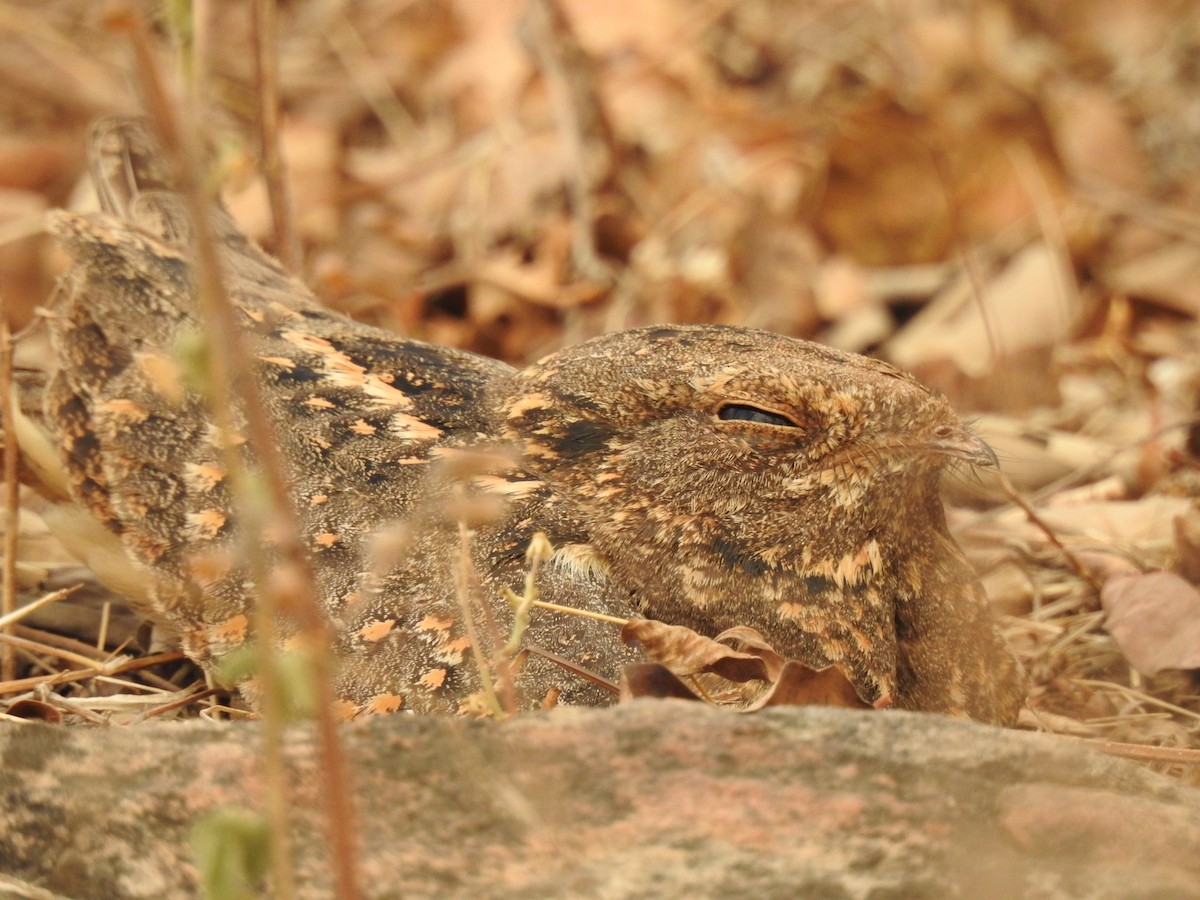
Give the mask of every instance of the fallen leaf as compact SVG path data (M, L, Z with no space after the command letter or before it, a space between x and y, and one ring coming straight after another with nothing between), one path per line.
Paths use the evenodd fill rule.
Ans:
M62 723L62 714L59 709L43 701L25 699L14 702L6 711L7 715L16 718L40 721L44 723L56 725Z
M1182 574L1192 582L1200 581L1200 505L1194 502L1184 514L1174 519L1175 541L1180 560L1179 567Z
M1156 302L1170 309L1189 315L1196 315L1200 310L1200 252L1193 242L1187 240L1165 241L1159 248L1140 254L1129 260L1107 266L1098 273L1105 284L1114 292Z
M622 639L629 643L637 641L656 662L626 666L622 671L621 696L623 700L639 697L671 697L689 699L704 699L679 677L703 673L714 674L734 683L761 679L769 685L741 710L749 712L771 706L794 705L819 705L866 709L872 707L863 701L843 671L835 666L817 670L779 655L759 632L750 627L738 626L724 631L715 639L707 638L685 627L668 625L654 620L631 620L622 630ZM890 698L883 698L875 706L880 709L891 704ZM719 692L707 691L707 695L714 698ZM736 644L741 650L730 648L729 643ZM741 703L748 699L741 693Z
M737 651L759 657L766 666L768 680L774 681L778 679L788 660L774 650L760 632L747 626L736 626L722 632L714 640L718 643L732 646Z
M683 676L706 672L714 673L732 681L771 680L769 667L761 656L740 652L682 626L669 625L652 619L633 619L621 629L621 638L626 643L639 643L651 659L664 665L677 675Z
M1105 627L1114 638L1128 661L1142 674L1153 675L1165 669L1200 669L1200 589L1172 572L1161 571L1139 575L1117 576L1106 581L1101 593L1101 601L1106 614Z
M961 279L944 290L885 347L889 359L903 368L912 369L947 359L968 377L979 378L991 373L998 360L1023 350L1051 345L1066 338L1076 326L1082 310L1068 260L1054 247L1036 242L1023 249L977 295L970 279Z
M1132 191L1144 191L1152 168L1139 146L1130 123L1126 106L1110 92L1099 87L1064 81L1047 85L1045 98L1046 116L1060 160L1069 175L1080 182L1098 182Z
M863 701L843 672L835 666L815 670L794 661L787 661L774 685L745 710L750 711L773 706L798 705L817 705L848 708L871 709L871 705Z
M637 663L627 665L622 668L620 683L620 698L623 703L636 698L673 698L691 700L702 699L665 666L659 663Z

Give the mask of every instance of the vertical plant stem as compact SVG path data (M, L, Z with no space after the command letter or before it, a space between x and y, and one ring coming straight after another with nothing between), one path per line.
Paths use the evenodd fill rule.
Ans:
M210 26L211 12L209 0L190 0L191 8L190 54L187 74L190 108L202 121L208 108L207 95L211 31Z
M550 88L559 131L572 163L568 185L573 223L572 256L577 271L586 278L610 285L614 279L612 267L603 259L597 247L595 230L596 210L595 195L614 178L618 146L614 130L600 101L594 62L583 49L559 0L530 0L520 27L528 34L529 50Z
M300 274L302 260L299 240L295 231L279 135L279 93L277 44L278 36L275 0L253 0L253 12L258 136L264 177L271 211L275 252L285 267L294 274Z
M232 430L235 399L243 409L248 440L255 453L270 512L254 502L242 504L249 523L260 527L251 531L252 538L271 533L279 561L270 560L258 539L247 544L248 560L259 589L257 616L262 657L265 752L269 794L284 793L282 714L275 676L275 625L279 599L273 574L286 571L295 577L282 579L289 584L289 610L296 618L312 652L312 671L317 697L315 717L333 857L334 878L338 900L355 900L358 896L353 820L347 767L334 717L328 629L315 596L311 568L291 506L287 480L274 432L259 394L238 313L225 290L222 264L210 215L210 205L201 185L194 134L185 134L178 121L154 59L150 36L140 16L131 13L123 21L130 35L148 107L177 178L179 192L194 229L199 310L208 335L213 412L219 426ZM273 857L274 897L294 896L290 858L285 845ZM236 488L240 483L243 499L251 491L238 448L229 446L226 458ZM273 821L279 840L286 840L286 806L272 807L283 823ZM278 804L278 797L268 796L268 804Z
M2 601L0 605L0 616L10 615L16 609L16 583L15 578L19 524L19 487L17 476L19 450L15 438L15 417L13 407L13 348L9 322L4 304L0 300L0 419L5 435L3 458L4 502L4 544ZM0 652L0 681L12 681L16 674L16 659L12 647L6 644ZM6 626L5 633L11 633L11 626Z
M222 457L236 496L250 536L261 533L254 520L262 515L253 502L246 502L250 488L239 449L229 437L235 433L233 406L239 372L240 329L224 289L221 264L211 226L207 202L202 192L197 162L178 123L154 58L150 37L140 17L132 13L128 25L147 107L171 164L179 190L195 232L197 292L200 315L207 335L209 377L206 398L218 429L227 439L222 442ZM256 605L256 632L259 645L259 705L263 728L264 803L271 836L269 845L273 895L287 900L295 896L289 822L289 789L283 751L284 722L275 655L274 606L270 592L261 589L264 564L260 554L251 552L249 562L260 590ZM188 87L193 102L200 96L201 90L191 78ZM193 75L202 65L194 60L188 75Z
M498 698L492 676L490 662L480 641L480 635L475 623L471 588L473 565L470 551L471 533L465 522L460 519L458 526L460 543L459 562L456 573L456 596L466 632L470 641L471 651L479 674L483 698L494 718L503 720L507 715Z

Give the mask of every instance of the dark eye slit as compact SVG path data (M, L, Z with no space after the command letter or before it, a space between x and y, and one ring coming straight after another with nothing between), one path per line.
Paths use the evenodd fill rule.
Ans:
M725 404L718 412L718 417L723 420L732 421L745 421L785 427L798 427L795 422L783 415L744 404Z

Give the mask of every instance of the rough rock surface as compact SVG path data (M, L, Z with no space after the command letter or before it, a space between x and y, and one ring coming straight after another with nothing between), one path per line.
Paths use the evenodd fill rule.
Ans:
M505 723L392 716L347 729L347 743L356 771L364 890L370 897L690 897L717 896L837 898L1048 897L1200 897L1200 792L1065 741L922 714L786 707L747 717L675 701L645 701L607 710L574 709L524 716ZM256 726L191 722L96 730L33 725L0 729L0 896L93 898L188 897L198 893L188 834L197 817L215 809L255 803L261 791ZM330 896L313 740L298 729L288 744L298 794L294 809L299 879L304 897Z

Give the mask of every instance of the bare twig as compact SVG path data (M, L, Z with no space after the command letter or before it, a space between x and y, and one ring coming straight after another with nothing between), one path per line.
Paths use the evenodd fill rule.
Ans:
M9 625L17 622L41 607L63 599L82 587L82 584L75 584L48 594L24 606L6 613L0 617L0 628L5 628Z
M1041 519L1035 510L1024 498L1004 473L1000 471L998 475L1002 489L1009 500L1021 508L1031 523L1045 534L1048 540L1062 555L1072 570L1099 594L1102 587L1092 574L1062 542L1047 523Z
M553 662L568 671L606 690L614 695L619 696L620 692L619 686L597 674L581 666L577 663L553 652L532 644L527 644L526 648L529 652Z
M127 24L147 105L168 157L185 207L195 233L196 273L199 312L208 336L208 364L211 369L207 399L219 430L225 434L234 434L234 396L253 392L253 382L248 376L239 325L223 284L223 270L197 164L198 153L191 147L195 135L185 133L176 118L175 111L154 58L151 39L140 16L130 12ZM260 553L247 553L259 590L256 621L260 651L259 674L263 723L265 798L272 839L269 843L274 893L287 900L295 895L291 858L287 779L283 759L283 720L274 640L275 604L270 590L261 590L268 568ZM224 441L224 462L237 495L246 499L250 478L232 441ZM257 434L252 443L264 458L269 455L270 435L265 442ZM241 511L250 520L261 518L261 512L243 502ZM262 533L252 520L250 534ZM192 84L193 98L199 89Z
M413 119L372 57L370 51L349 19L342 15L332 27L327 37L334 52L391 139L399 147L411 141L414 123Z
M97 673L89 668L81 669L65 670L46 675L0 682L0 695L14 694L42 686L50 687L95 677ZM121 674L184 659L183 653L176 651L171 651L128 661L111 670L111 674Z
M106 663L66 649L55 647L9 633L2 633L0 637L0 643L8 646L55 657L83 668L90 668L97 672L107 671L108 667Z
M1146 705L1159 708L1189 719L1195 722L1200 722L1200 712L1189 709L1131 687L1112 682L1093 679L1079 678L1076 683L1084 686L1115 691L1138 705Z
M111 654L90 644L70 638L60 634L50 632L20 624L14 624L12 628L15 635L25 639L34 641L51 648L62 649L96 660L103 660L111 658Z
M531 604L532 606L558 612L611 623L621 626L628 624L629 619L623 618L565 606L535 599Z
M351 900L358 895L349 777L334 718L328 629L313 589L315 582L290 505L287 481L277 448L277 442L259 394L240 321L224 285L222 263L194 147L196 138L181 127L154 58L151 39L142 18L132 12L123 23L128 29L148 107L177 180L179 192L194 229L199 312L210 339L210 405L218 427L231 434L235 399L243 409L249 443L254 448L269 507L250 501L240 505L248 535L273 534L282 564L274 568L263 547L251 542L244 549L259 590L256 619L260 656L266 770L270 783L267 791L273 825L273 890L280 898L295 895L288 843L285 770L283 764L283 721L276 660L276 618L279 610L273 575L285 568L297 577L286 579L292 591L290 607L312 652L311 665L317 700L315 714L328 811L335 880L339 900ZM225 461L232 482L243 500L251 496L251 479L233 442L225 442Z
M1004 348L1000 347L996 337L993 321L983 300L985 293L984 277L977 257L969 245L966 230L963 226L961 212L956 198L945 153L940 146L927 146L932 165L945 202L951 234L970 289L970 296L978 314L986 339L990 356L988 368L994 368L1002 357Z
M479 675L484 700L493 716L498 719L506 718L507 714L498 698L489 663L483 652L479 633L474 621L474 612L471 601L471 576L473 568L470 552L470 532L465 522L461 521L458 524L460 542L459 563L456 573L456 596L463 621L470 643L472 653Z
M279 92L277 46L278 36L275 0L254 0L253 9L258 137L263 171L271 211L275 253L288 270L298 274L301 269L301 250L291 213L291 205L279 136Z
M613 269L600 257L595 238L595 194L611 182L615 168L617 144L614 131L599 99L594 64L579 42L557 0L531 0L523 25L528 34L529 49L549 85L561 135L573 160L568 186L573 221L572 244L574 266L585 278L609 285L614 279Z
M157 717L203 699L219 694L219 690L211 688L202 688L196 691L188 693L169 702L144 711L138 718L139 721Z
M0 420L5 436L3 453L4 509L4 542L2 595L0 599L0 613L6 621L16 608L16 578L17 542L19 531L19 485L17 476L19 453L15 437L16 431L13 403L13 343L5 305L0 301ZM6 645L0 652L0 680L12 680L16 674L16 659L10 648ZM6 624L5 635L12 636Z

